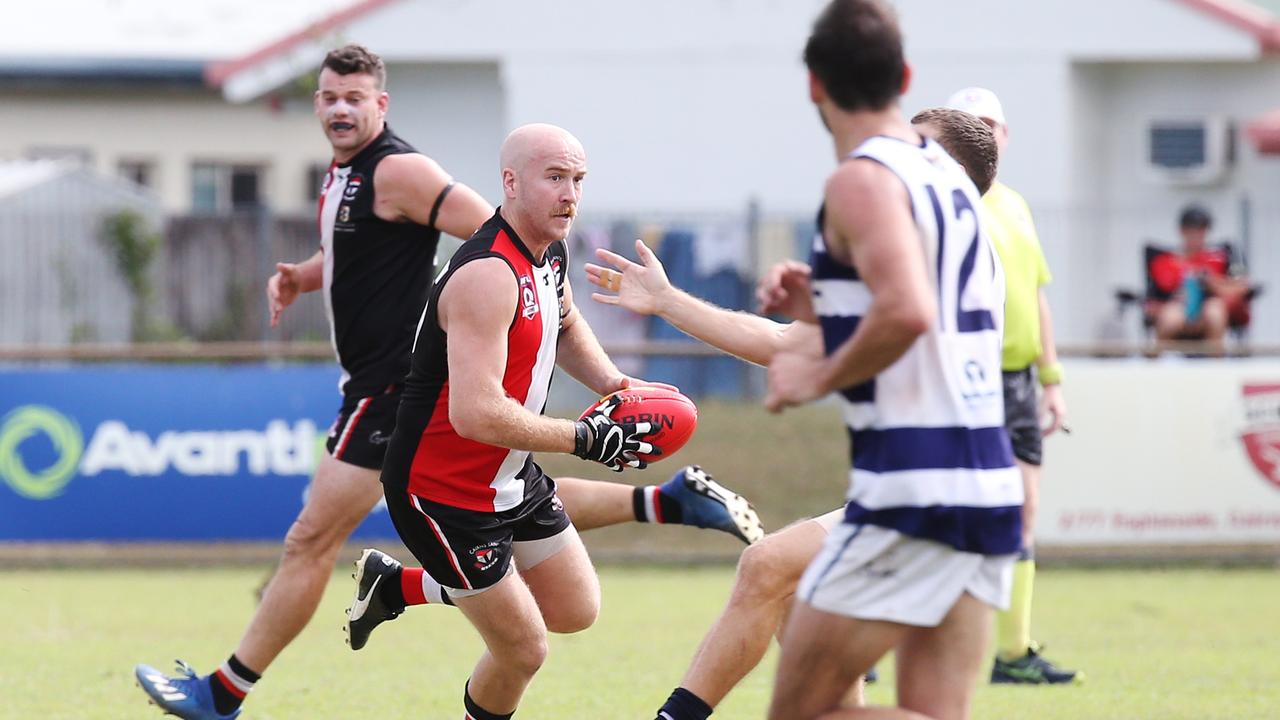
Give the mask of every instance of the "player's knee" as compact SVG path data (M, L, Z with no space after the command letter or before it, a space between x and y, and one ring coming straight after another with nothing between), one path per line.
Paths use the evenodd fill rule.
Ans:
M553 612L544 612L544 620L549 631L561 634L569 634L579 632L590 628L598 618L599 612L599 596L592 598L584 598L578 602L560 604Z
M734 591L734 601L768 602L784 598L794 592L802 567L798 568L774 537L767 538L746 548L740 557Z
M295 520L286 535L284 543L284 553L286 557L312 559L319 559L336 552L343 540L331 527L325 527L303 516Z
M531 634L498 648L490 647L490 652L495 659L512 671L527 677L532 677L545 662L549 653L547 639L545 634Z

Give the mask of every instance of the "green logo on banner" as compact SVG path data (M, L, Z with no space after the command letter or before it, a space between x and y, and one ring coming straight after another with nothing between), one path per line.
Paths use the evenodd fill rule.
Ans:
M43 500L58 496L75 474L84 446L80 429L72 420L48 407L34 405L20 406L8 414L0 425L0 477L19 494L32 499ZM28 467L21 454L21 445L38 433L46 434L53 447L58 460L43 469L34 470Z

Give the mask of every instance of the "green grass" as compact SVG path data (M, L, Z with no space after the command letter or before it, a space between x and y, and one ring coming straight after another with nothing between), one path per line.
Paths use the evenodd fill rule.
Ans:
M1269 570L1046 570L1038 576L1036 637L1050 644L1049 656L1086 670L1090 681L1080 688L981 687L974 717L1061 720L1108 718L1271 718L1280 706L1280 574ZM0 596L6 652L0 655L0 718L88 720L159 717L132 683L132 665L145 661L168 670L171 658L182 657L206 672L229 654L253 610L252 591L263 574L255 569L87 570L0 572ZM722 606L733 576L729 567L694 568L606 567L602 572L605 605L598 625L583 635L553 638L551 657L530 690L518 718L648 719L682 675L693 649ZM310 718L458 718L462 684L481 647L459 613L447 607L419 608L378 631L365 651L354 654L343 645L340 625L351 581L342 573L336 576L315 621L267 674L247 706L247 720ZM716 718L762 718L772 676L773 654L723 705ZM870 690L873 703L891 699L892 667L882 663L884 682Z

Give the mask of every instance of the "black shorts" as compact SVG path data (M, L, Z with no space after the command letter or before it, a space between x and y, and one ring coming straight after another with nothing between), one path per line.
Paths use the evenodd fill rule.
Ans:
M1016 458L1031 465L1039 466L1042 461L1042 431L1040 426L1038 397L1035 377L1030 367L1023 370L1003 373L1003 391L1005 411L1005 425L1009 435Z
M478 590L492 586L505 576L512 561L513 543L548 539L563 533L571 524L555 491L555 483L538 468L537 477L528 481L526 499L517 507L502 512L482 512L436 503L410 494L406 488L385 487L388 510L401 539L431 577L449 589Z
M381 394L369 397L345 396L338 416L328 434L326 448L335 459L360 467L377 470L381 470L389 441L394 430L401 393L400 385L390 386Z

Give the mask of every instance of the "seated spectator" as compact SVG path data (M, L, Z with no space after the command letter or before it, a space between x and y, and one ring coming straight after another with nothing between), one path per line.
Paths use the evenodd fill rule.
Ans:
M1213 219L1203 207L1192 205L1182 211L1179 223L1183 246L1181 253L1162 253L1151 260L1149 271L1159 295L1167 299L1157 301L1152 310L1157 339L1161 341L1182 340L1204 340L1210 342L1220 351L1231 319L1247 312L1248 282L1242 278L1231 277L1230 254L1225 246L1208 247L1206 241Z

